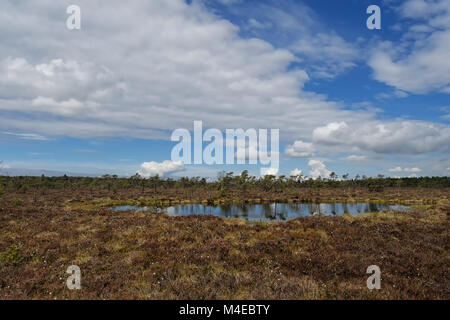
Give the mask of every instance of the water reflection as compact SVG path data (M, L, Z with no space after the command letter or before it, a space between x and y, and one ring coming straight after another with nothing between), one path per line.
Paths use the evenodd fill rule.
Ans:
M228 218L243 218L247 220L278 221L283 221L295 218L301 216L338 216L346 213L354 215L371 212L377 212L385 210L408 210L408 206L373 203L303 203L299 204L275 203L269 203L267 204L223 204L215 206L196 204L192 204L176 205L168 207L162 210L172 215L189 215L193 214L212 215ZM132 210L152 210L150 208L135 206L122 206L110 208L117 211Z

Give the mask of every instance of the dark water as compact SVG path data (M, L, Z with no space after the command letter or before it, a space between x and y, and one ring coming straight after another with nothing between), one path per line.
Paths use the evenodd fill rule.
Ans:
M193 204L175 205L162 209L162 211L172 215L189 215L193 214L212 215L228 218L236 217L248 220L277 221L283 221L295 218L301 216L330 216L348 214L355 215L372 212L378 212L386 210L409 210L408 206L371 203L322 203L318 204L308 203L297 204L277 203L269 204L233 204L225 205L225 204L214 206L198 204ZM154 210L150 207L128 206L118 206L110 209L117 211L132 210Z

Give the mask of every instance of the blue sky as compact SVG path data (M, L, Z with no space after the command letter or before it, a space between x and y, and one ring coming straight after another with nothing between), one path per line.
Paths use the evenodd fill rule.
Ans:
M14 174L24 169L48 170L95 175L107 173L124 175L157 173L166 177L195 176L215 177L221 169L238 173L245 169L258 176L260 165L174 165L169 163L174 142L169 141L172 131L178 128L192 129L194 120L202 120L205 128L280 129L280 166L277 174L290 175L294 169L309 177L325 176L334 171L339 174L403 176L448 175L450 171L450 3L444 0L368 1L264 1L210 0L158 2L134 1L126 3L119 1L59 1L19 2L7 0L0 3L0 147L1 173ZM66 7L75 3L81 7L81 30L66 29ZM368 30L366 8L374 3L381 8L381 30Z

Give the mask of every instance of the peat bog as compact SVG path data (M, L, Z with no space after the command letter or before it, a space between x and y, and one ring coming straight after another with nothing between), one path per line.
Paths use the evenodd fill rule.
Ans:
M69 183L55 186L20 188L18 184L4 185L0 202L0 298L5 299L314 299L450 299L449 262L449 187L430 187L386 188L370 191L365 187L344 188L325 186L313 191L306 187L285 188L276 192L255 189L247 191L244 199L242 191L230 188L225 192L211 185L195 190L177 187L124 187L115 189L106 183L92 188ZM412 207L406 211L390 210L359 215L303 216L282 222L247 221L239 218L223 218L211 215L170 215L159 210L168 206L197 203L205 204L285 202L295 204L312 200L319 201L401 203ZM83 282L81 290L68 290L66 268L71 265L79 265ZM366 269L370 264L381 267L382 281L380 290L368 290ZM147 211L115 211L108 208L118 205L138 205L155 208Z

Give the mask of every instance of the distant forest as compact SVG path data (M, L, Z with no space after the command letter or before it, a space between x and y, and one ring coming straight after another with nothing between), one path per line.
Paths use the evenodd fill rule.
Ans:
M240 175L235 175L231 172L223 172L219 174L216 180L212 181L199 177L183 177L176 180L171 178L163 179L157 176L145 178L137 174L127 178L122 178L115 175L105 175L101 177L81 177L63 176L59 177L33 176L0 176L0 193L7 190L12 190L20 192L25 192L31 189L37 190L54 189L77 189L108 190L114 192L122 189L139 188L143 190L149 188L160 191L164 189L201 189L218 190L225 192L232 190L246 191L253 190L270 191L275 192L295 188L311 188L315 189L326 188L365 188L371 191L381 191L385 188L450 188L450 177L436 177L392 178L381 175L376 177L356 176L352 179L346 174L340 177L333 173L327 178L312 179L301 176L271 176L257 177L249 175L247 171L243 171Z

